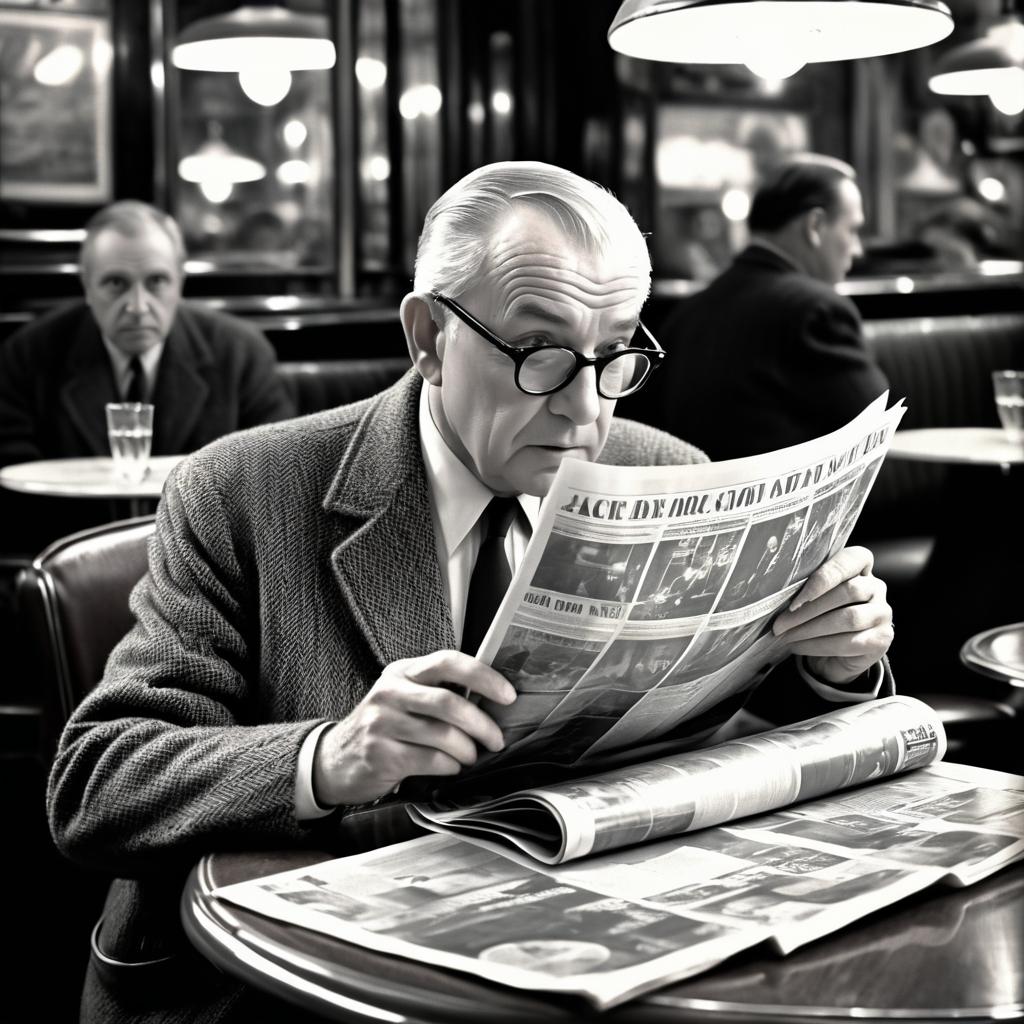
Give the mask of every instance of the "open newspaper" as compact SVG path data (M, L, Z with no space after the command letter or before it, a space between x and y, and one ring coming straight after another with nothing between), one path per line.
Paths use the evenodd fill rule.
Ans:
M565 459L556 474L529 546L478 654L516 686L518 699L508 708L486 701L485 708L504 732L505 749L481 757L476 771L496 772L503 766L536 762L572 765L606 761L615 751L634 750L685 728L722 702L752 690L786 652L771 630L773 618L790 603L811 573L846 544L904 410L901 403L886 411L883 394L845 427L816 440L756 457L693 466L621 467Z
M510 708L486 705L507 738L504 752L483 756L471 774L484 784L441 791L442 799L409 807L415 821L441 834L222 889L216 895L253 910L374 949L528 989L578 994L605 1008L670 981L689 977L767 939L784 953L938 881L967 885L1024 855L1024 778L940 762L946 747L941 724L927 704L899 696L842 708L806 722L680 754L666 738L681 728L691 742L705 712L750 690L784 654L770 627L816 567L845 545L903 410L880 398L846 427L815 441L756 458L689 467L610 467L565 460L556 476L531 543L480 653L516 686L520 696Z
M527 990L579 995L603 1009L665 984L701 973L740 951L767 941L782 955L938 882L969 885L1024 855L1024 777L958 765L934 763L926 767L778 810L550 866L493 847L488 842L435 834L372 851L221 888L215 895L242 907L368 948ZM699 790L703 808L729 801L729 787L759 772L763 757L774 763L777 752L753 743L724 760L712 749L702 780L696 764L674 781L681 805L688 805L690 790ZM918 739L902 736L909 707L896 710L897 732L884 747L890 764L914 762L925 748L940 750L938 725L925 714L920 727L935 737L917 750ZM796 775L845 778L844 758L826 758ZM763 798L783 801L804 783L775 786L765 785Z

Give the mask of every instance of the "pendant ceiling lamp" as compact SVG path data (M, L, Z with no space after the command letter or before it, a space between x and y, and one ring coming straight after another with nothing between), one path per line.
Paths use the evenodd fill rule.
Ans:
M629 56L676 63L744 64L764 78L786 78L808 63L880 56L930 45L946 37L954 28L951 10L940 0L623 0L607 35L612 49Z
M197 184L205 197L211 202L221 203L229 198L236 184L260 180L266 176L266 169L262 163L239 154L223 140L221 127L216 121L209 124L209 136L194 153L181 159L178 165L178 173L182 179Z
M983 37L952 49L938 60L928 83L931 90L941 95L988 96L997 109L1008 115L1024 113L1024 24L1019 16L1012 12L1013 3L1005 3L1002 17L988 29Z
M243 6L227 14L211 16L192 23L182 30L172 51L172 61L176 67L187 70L237 72L282 69L290 71L328 69L335 65L335 49L327 34L326 18L300 14L279 6Z

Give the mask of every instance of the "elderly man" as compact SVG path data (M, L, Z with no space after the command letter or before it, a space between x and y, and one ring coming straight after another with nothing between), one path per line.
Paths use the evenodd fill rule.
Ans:
M120 400L153 402L155 408L152 452L157 455L189 452L231 431L293 416L291 402L274 372L274 351L259 330L233 317L182 302L185 251L180 231L172 218L148 204L127 199L103 208L88 222L79 262L85 300L44 314L0 345L0 465L37 459L109 454L104 404Z
M512 685L476 657L475 566L494 554L493 513L501 508L507 536L497 549L516 566L558 464L567 456L625 464L682 464L704 459L693 447L647 427L613 419L615 395L642 382L653 357L637 318L649 288L650 266L644 239L627 212L608 192L565 171L539 163L503 163L482 167L457 183L432 206L419 241L414 289L400 309L414 368L391 389L362 403L228 437L185 461L171 478L162 501L148 574L132 598L138 623L111 656L105 678L68 722L51 775L48 812L58 846L71 857L122 877L113 884L86 987L85 1019L138 1020L161 1004L165 1020L243 1019L254 1014L251 995L187 959L176 925L178 892L184 873L201 853L227 844L255 848L327 843L344 853L381 837L353 837L353 810L388 796L411 776L455 776L504 743L496 723L466 693L508 705L517 697ZM891 639L890 612L866 551L849 548L808 581L801 604L775 623L825 696L869 698L879 689L878 663ZM149 968L117 965L159 960L152 985L142 981Z
M781 165L755 193L749 214L750 244L721 275L700 292L682 301L658 334L669 355L655 401L660 425L697 445L715 460L758 454L809 440L842 426L888 387L885 377L864 347L858 311L851 301L834 291L862 250L858 234L863 224L862 200L851 167L830 158L808 155Z

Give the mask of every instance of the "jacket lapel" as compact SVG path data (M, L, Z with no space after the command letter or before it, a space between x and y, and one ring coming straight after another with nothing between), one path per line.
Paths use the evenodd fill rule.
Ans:
M187 318L180 310L168 337L160 360L154 396L154 454L175 454L189 450L188 440L201 416L209 396L210 388L204 372L214 361L206 343L198 333L190 328Z
M109 455L104 405L119 400L109 357L90 312L86 309L71 350L72 354L66 364L67 378L60 390L60 399L72 424L85 441L89 452L96 455Z
M419 441L418 410L421 377L411 370L399 383L381 394L370 406L356 432L325 499L324 509L351 519L352 531L331 554L332 565L344 598L356 622L362 625L367 641L382 666L396 660L454 647L454 632L436 552L431 507Z

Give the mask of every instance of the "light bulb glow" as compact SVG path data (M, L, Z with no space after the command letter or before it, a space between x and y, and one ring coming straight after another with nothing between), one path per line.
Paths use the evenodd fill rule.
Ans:
M500 115L506 115L510 113L512 108L512 97L507 91L501 90L497 90L492 93L491 100L491 105L494 112Z
M726 190L722 197L720 205L724 216L729 220L735 222L744 222L749 214L750 204L750 198L747 192L738 188L731 188Z
M48 86L62 86L73 80L80 72L85 62L84 52L79 47L65 43L54 48L37 61L33 70L33 76L40 84Z
M442 105L442 95L440 90L437 86L430 84L422 84L412 86L405 90L399 98L399 113L403 119L412 120L420 116L432 116L438 113Z
M251 68L240 71L238 77L240 86L247 97L259 105L268 107L276 105L283 100L291 88L292 78L291 72L284 68L271 65L264 68Z
M386 156L382 155L374 155L366 163L366 169L365 176L371 180L379 182L387 181L391 173L390 162Z
M1024 112L1024 68L1005 68L999 80L989 92L990 99L994 106L1002 113L1009 116L1014 116Z
M383 87L387 79L387 68L385 63L375 58L363 56L356 59L354 67L356 77L361 86L369 90L374 90Z
M792 76L804 67L807 61L800 56L791 53L779 52L765 51L747 58L744 63L749 70L759 77L767 81L778 82Z
M1007 192L1005 184L999 179L988 175L977 183L978 193L986 200L993 203L999 203L1005 199Z
M276 175L278 182L287 185L296 185L308 182L312 175L312 168L306 160L294 159L282 162L277 168Z
M297 119L291 119L283 127L282 132L285 143L291 148L297 149L303 144L308 136L308 131L304 123Z
M230 181L222 179L208 179L199 183L200 191L209 202L219 204L224 202L230 197L233 187Z

